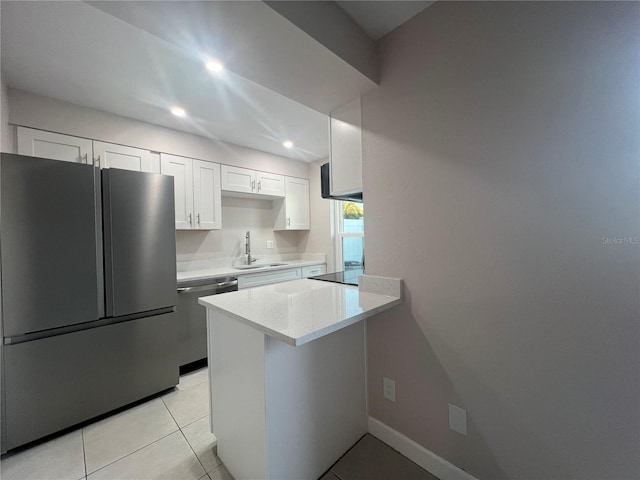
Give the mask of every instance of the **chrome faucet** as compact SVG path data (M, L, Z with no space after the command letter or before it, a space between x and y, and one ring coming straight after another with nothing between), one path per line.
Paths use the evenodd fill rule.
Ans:
M251 250L250 231L246 231L245 242L245 254L247 258L246 259L246 264L249 265L253 263L259 259L255 258L252 258L251 254Z

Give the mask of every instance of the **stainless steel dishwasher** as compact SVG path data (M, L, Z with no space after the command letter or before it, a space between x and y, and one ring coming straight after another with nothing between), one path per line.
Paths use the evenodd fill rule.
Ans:
M206 308L198 304L198 298L206 296L219 294L238 290L238 282L236 277L222 277L178 282L177 287L178 297L176 311L179 326L180 336L178 340L178 358L181 366L207 358L207 347Z

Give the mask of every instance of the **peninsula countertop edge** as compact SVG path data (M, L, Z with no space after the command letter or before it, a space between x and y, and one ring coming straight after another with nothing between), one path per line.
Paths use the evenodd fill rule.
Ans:
M400 279L365 275L361 277L360 287L307 279L278 283L199 298L199 303L205 307L223 314L278 340L293 346L299 346L354 324L368 317L400 304L402 300Z

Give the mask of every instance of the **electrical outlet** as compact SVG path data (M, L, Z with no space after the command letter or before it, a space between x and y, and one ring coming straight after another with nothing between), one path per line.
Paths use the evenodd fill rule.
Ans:
M384 397L393 402L395 402L395 381L385 377L383 377L383 391Z
M448 403L449 409L449 428L454 431L463 435L467 435L467 414L466 410Z
M266 248L270 249L274 248L274 244L273 240L267 240L266 243Z

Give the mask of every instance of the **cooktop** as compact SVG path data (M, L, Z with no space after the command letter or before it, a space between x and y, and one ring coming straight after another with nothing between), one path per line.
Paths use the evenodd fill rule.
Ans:
M358 276L364 274L364 269L354 269L345 271L332 273L309 277L311 279L325 281L350 285L358 285Z

